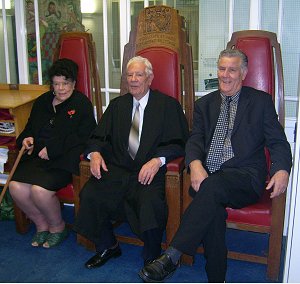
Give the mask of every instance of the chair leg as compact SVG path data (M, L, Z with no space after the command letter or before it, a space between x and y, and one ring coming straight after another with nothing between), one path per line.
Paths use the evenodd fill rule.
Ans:
M80 195L80 180L79 176L75 175L73 175L73 181L72 181L74 192L74 202L75 216L76 216L79 210L80 202L79 193Z
M176 232L179 227L180 223L181 214L182 206L182 174L177 172L167 172L166 177L166 186L165 184L166 191L166 195L168 207L168 220L166 230L166 247L168 247Z
M15 219L16 231L21 234L24 234L28 232L29 228L30 221L19 207L14 203L14 211Z
M92 251L96 251L95 244L91 241L84 237L79 234L77 234L77 243L83 246L88 250Z
M85 161L81 161L80 166L81 176L79 176L73 175L73 181L74 195L74 199L75 219L77 215L79 210L80 204L80 192L90 175L89 164L89 162ZM95 247L94 243L89 240L81 235L77 233L77 243L85 247L87 250L94 251L96 250ZM82 173L83 171L85 174L84 176Z
M285 194L282 194L274 199L272 202L272 211L271 230L269 240L269 246L267 264L267 275L270 280L277 281L279 276L280 266L282 244L282 240L284 220L284 214L281 213L285 211Z

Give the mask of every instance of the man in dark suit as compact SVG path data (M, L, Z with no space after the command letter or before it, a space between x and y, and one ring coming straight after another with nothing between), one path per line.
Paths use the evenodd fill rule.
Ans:
M271 178L267 189L273 188L271 199L283 193L287 187L292 162L291 151L282 127L278 121L276 112L270 95L252 88L241 86L248 72L248 60L246 55L237 49L230 49L221 51L218 62L218 70L219 90L211 93L198 100L195 105L193 131L186 145L186 165L190 171L191 185L190 192L193 197L193 201L184 213L180 226L169 247L164 254L143 268L138 275L147 282L161 281L175 271L179 259L182 253L194 255L201 242L203 243L206 262L206 271L209 282L224 282L227 268L227 250L225 241L226 223L227 214L226 207L241 208L257 202L264 189L267 172L266 161L264 151L265 146L270 150L272 163L270 172Z
M130 93L116 98L111 101L89 141L86 153L90 159L90 168L92 175L82 190L80 197L80 209L74 227L75 231L91 240L95 243L97 253L84 264L88 268L100 267L111 258L121 255L121 250L113 232L112 221L125 217L129 222L134 233L138 235L144 243L142 255L145 263L150 261L159 256L161 252L161 242L167 219L167 210L165 198L165 183L166 163L173 159L184 155L184 147L189 134L187 122L180 103L175 99L149 88L154 77L151 63L144 57L134 57L127 63L127 82Z

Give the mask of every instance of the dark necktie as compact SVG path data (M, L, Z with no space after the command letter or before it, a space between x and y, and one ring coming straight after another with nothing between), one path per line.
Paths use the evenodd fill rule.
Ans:
M209 171L212 173L220 169L220 167L224 161L223 156L224 144L228 131L230 111L230 107L231 97L226 97L224 102L222 104L220 113L215 130L213 137L208 154L207 158L206 165Z
M140 117L139 108L139 104L137 101L135 111L129 135L128 152L132 159L135 159L135 157L139 147L139 129Z

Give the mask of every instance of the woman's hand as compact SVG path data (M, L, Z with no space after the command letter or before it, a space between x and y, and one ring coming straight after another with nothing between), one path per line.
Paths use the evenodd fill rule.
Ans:
M47 152L47 148L45 147L39 152L38 156L42 159L49 160L48 153Z
M32 137L28 137L24 138L24 139L22 143L23 146L25 146L25 149L28 150L27 153L29 155L31 155L33 151L34 145L34 138Z

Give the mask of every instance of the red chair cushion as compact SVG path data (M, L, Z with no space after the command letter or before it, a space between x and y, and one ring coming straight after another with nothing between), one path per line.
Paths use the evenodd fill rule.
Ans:
M70 183L65 187L59 190L56 194L58 198L64 202L69 203L74 203L74 189L72 184Z
M271 224L271 205L272 201L270 197L270 193L266 190L263 195L259 201L255 204L245 207L242 209L235 209L227 208L228 216L227 222L231 222L245 224L263 226L267 226L268 228Z

